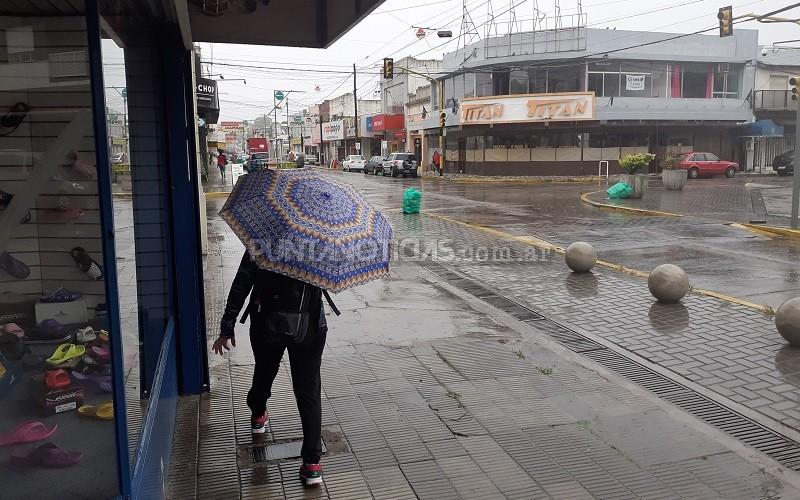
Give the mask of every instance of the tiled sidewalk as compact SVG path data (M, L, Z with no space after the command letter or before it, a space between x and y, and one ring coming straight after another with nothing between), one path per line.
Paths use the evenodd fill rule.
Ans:
M302 488L297 478L298 458L272 459L287 445L296 447L303 434L292 394L288 358L279 374L269 405L271 428L263 440L253 441L249 431L249 413L244 401L252 372L252 355L245 335L239 334L237 349L212 368L212 389L209 394L181 399L170 478L171 499L299 498L363 499L532 498L574 499L579 498L800 498L800 492L732 451L715 431L592 364L567 353L530 326L503 321L502 313L488 313L478 334L401 343L351 342L333 318L323 362L323 440L329 450L323 461L326 482L319 488ZM239 257L236 241L219 234L208 263L207 303L210 311L218 307ZM401 235L453 238L458 246L498 243L476 231L425 217L419 220L392 221ZM400 264L394 274L413 275L455 310L473 312L489 304L454 295L438 278L414 264ZM521 268L498 269L489 265L451 261L447 265L477 275L479 268L484 283L515 285L529 279ZM557 263L550 257L530 265L537 271L535 282L565 289L562 299L570 298L576 312L579 301L572 294L592 294L592 287L566 286L556 277ZM344 313L360 315L368 328L366 309L378 299L362 289L337 297L337 302L364 304ZM414 329L414 317L391 316L400 328ZM407 285L395 276L383 283L383 289ZM600 288L617 283L600 274ZM536 288L531 298L549 293ZM212 219L212 229L225 230ZM253 447L265 447L260 457ZM208 321L219 320L215 312Z
M324 399L323 414L324 439L330 451L323 461L326 475L324 487L304 490L296 479L298 460L253 464L251 446L298 441L302 436L287 367L280 371L270 405L271 431L263 442L253 442L249 433L249 416L244 400L253 368L234 359L214 369L218 381L209 396L182 399L171 480L171 498L329 498L333 499L494 498L725 498L791 498L794 491L705 435L701 427L686 426L652 401L592 371L566 360L532 339L506 342L459 338L401 348L330 343L323 362ZM247 348L239 348L236 359L247 358Z

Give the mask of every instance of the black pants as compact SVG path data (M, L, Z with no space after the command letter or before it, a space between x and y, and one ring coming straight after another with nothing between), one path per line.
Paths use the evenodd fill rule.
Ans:
M305 463L319 463L322 451L321 446L321 386L320 371L321 359L325 344L327 328L323 327L306 339L303 344L288 344L273 340L260 332L250 330L250 338L255 360L255 366L252 385L247 397L247 403L253 414L257 416L265 413L267 400L271 397L272 384L278 372L284 352L288 347L292 376L293 388L302 424L304 439L301 454Z

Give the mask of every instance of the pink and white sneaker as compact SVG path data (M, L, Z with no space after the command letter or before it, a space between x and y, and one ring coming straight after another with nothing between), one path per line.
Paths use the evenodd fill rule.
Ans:
M269 416L266 411L260 416L251 416L251 434L262 434L266 432L267 427L269 420Z
M299 474L301 480L305 486L320 485L323 481L322 469L319 463L313 464L303 463L300 469Z

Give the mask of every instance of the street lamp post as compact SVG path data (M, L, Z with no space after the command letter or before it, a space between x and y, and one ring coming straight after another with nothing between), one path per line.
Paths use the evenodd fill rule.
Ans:
M436 86L438 106L439 113L443 112L444 106L443 81L442 82L427 75L405 68L400 67L399 69L426 79L432 84ZM444 172L445 161L444 140L446 133L445 127L440 127L440 132L438 142L440 153L440 163L439 168L440 172Z

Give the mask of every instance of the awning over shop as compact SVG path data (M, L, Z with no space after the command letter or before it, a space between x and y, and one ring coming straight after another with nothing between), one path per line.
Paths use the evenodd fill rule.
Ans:
M738 130L738 135L741 137L782 137L784 134L784 128L773 121L769 119L763 119L740 126Z
M237 2L218 0L188 1L188 17L193 41L262 45L292 46L326 48L382 3L384 0L282 0Z

